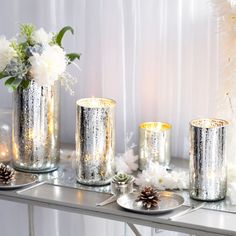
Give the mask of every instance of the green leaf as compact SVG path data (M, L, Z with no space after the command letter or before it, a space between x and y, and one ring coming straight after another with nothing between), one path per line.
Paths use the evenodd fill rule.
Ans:
M20 84L21 84L22 80L14 77L12 77L10 78L5 81L5 85L9 90L13 91L17 89Z
M1 72L0 73L0 81L2 79L6 79L10 78L10 76L5 74L3 71Z
M6 76L6 74L5 76L3 72L0 72L0 79L7 77Z
M13 82L11 84L12 89L15 90L18 88L22 81L22 79L15 78Z
M11 90L12 89L11 85L15 79L16 78L12 77L8 79L5 81L5 86L9 89Z
M20 85L22 86L22 88L26 89L28 86L30 82L30 80L26 79L22 80L22 81Z
M80 59L80 54L76 53L68 53L70 54L66 54L67 58L69 59L69 63L67 64L72 64L70 63L76 59L80 60L78 59Z
M56 36L56 42L61 48L61 42L64 35L67 31L70 31L73 35L74 33L74 32L73 28L69 26L64 26L66 27L62 28Z

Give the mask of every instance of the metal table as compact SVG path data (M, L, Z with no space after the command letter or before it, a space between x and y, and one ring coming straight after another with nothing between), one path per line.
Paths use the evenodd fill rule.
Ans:
M143 225L161 229L198 235L236 235L236 208L230 205L230 203L227 199L217 203L209 203L206 208L197 210L191 213L185 215L174 220L168 218L188 208L190 204L192 204L196 201L189 201L187 192L183 192L187 204L174 211L165 214L157 215L149 215L133 213L120 208L115 202L105 206L96 206L96 203L100 202L106 199L110 196L109 191L109 186L101 187L87 187L76 183L75 178L75 174L73 166L73 154L71 150L64 150L61 161L59 170L49 174L41 174L39 178L41 182L32 186L17 190L0 191L0 199L28 204L29 216L29 224L31 235L34 236L33 213L33 206L37 206L88 215L129 223L128 224L136 235L140 235L133 224ZM180 165L185 166L187 161L174 161Z

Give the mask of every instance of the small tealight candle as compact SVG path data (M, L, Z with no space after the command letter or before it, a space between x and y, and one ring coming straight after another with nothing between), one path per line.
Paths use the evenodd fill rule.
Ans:
M146 122L139 125L139 169L142 170L146 169L147 166L152 162L157 162L162 165L166 166L168 169L170 162L170 137L171 125L167 123L161 122Z

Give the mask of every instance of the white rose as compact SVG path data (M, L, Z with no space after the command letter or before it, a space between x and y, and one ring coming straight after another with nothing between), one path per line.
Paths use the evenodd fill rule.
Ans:
M49 44L49 43L52 39L53 34L52 33L48 33L42 28L40 28L40 29L34 32L33 31L32 38L36 43L41 43L39 44L45 45Z
M11 60L11 59L17 55L15 50L11 47L10 46L10 41L6 40L7 39L3 36L0 36L0 71L3 71L7 65Z
M67 63L67 60L65 52L62 48L56 45L50 46L48 45L42 53L40 56L38 53L34 53L29 59L30 62L32 67L31 68L31 72L35 81L36 82L40 85L51 85L55 82L54 81L58 80L61 75L65 72Z

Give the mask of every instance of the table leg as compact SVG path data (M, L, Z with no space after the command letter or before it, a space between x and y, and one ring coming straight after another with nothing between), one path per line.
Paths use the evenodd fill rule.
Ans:
M157 228L154 229L155 234L161 233L163 231Z
M131 229L135 235L136 236L143 236L141 234L138 230L133 224L129 223L127 223L127 224Z
M34 209L33 205L29 204L28 205L28 218L29 232L29 236L33 236L35 235L34 230Z
M152 231L152 236L154 236L155 235L163 232L163 230L156 228L152 228L151 233Z

